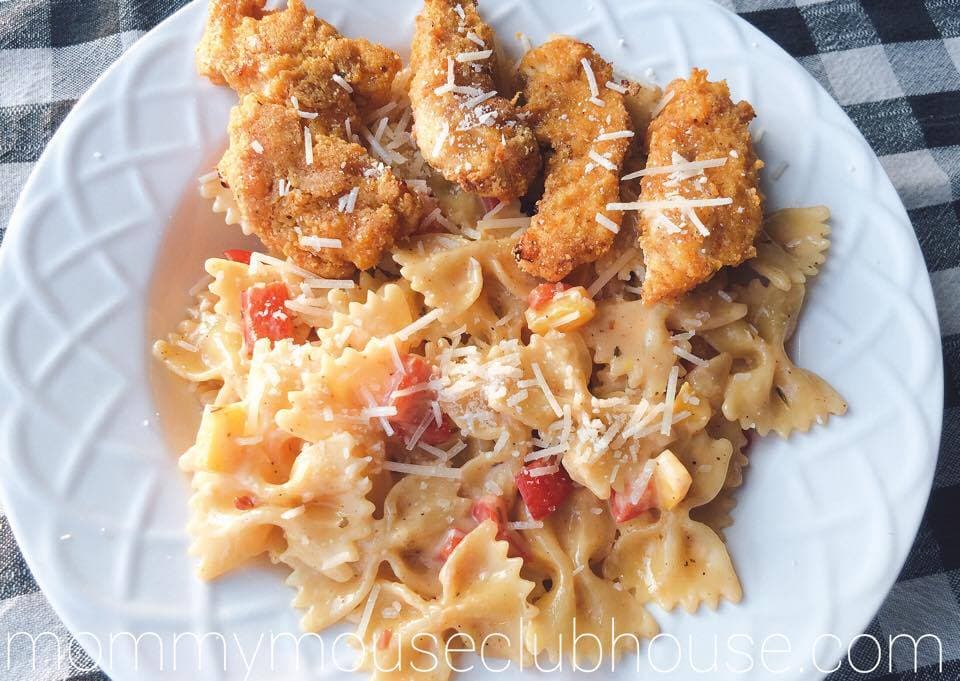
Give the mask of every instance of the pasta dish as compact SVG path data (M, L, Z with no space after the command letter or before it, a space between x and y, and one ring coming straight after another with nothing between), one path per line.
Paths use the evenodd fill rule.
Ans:
M448 643L469 637L474 651L524 666L540 654L558 660L571 653L574 631L596 635L596 646L579 652L608 660L634 648L625 633L641 640L659 632L647 605L690 611L741 600L741 586L723 539L745 471L750 434L786 437L844 413L847 405L823 379L793 364L787 352L809 281L824 263L830 230L824 206L765 212L749 102L734 102L726 83L697 68L663 88L623 76L592 47L571 37L554 37L512 62L500 52L475 0L423 0L408 65L387 47L342 35L296 0L269 12L261 0L213 0L196 59L200 73L239 96L228 123L229 144L216 169L199 179L201 191L228 223L262 241L262 251L235 249L209 259L194 302L175 331L153 345L156 357L187 382L203 413L195 443L179 459L192 484L189 530L200 577L212 580L262 555L286 567L305 631L319 631L344 620L356 623L363 664L377 679L446 679L452 672Z

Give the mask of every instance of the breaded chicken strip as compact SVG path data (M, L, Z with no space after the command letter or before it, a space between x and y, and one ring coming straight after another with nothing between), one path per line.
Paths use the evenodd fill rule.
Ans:
M708 82L706 71L695 69L688 80L678 79L668 85L665 96L670 98L660 114L652 121L647 133L649 151L647 169L680 164L679 172L650 174L642 179L641 201L714 200L725 205L679 208L648 208L642 212L640 242L644 253L646 276L642 286L643 300L651 303L685 293L708 279L723 266L736 265L755 255L754 241L762 222L762 196L758 189L759 171L764 165L755 154L747 126L756 113L746 100L733 105L726 81ZM702 170L682 166L689 161L711 161L716 165Z
M589 45L563 36L554 39L527 53L520 64L520 75L524 82L525 109L539 141L553 150L547 163L544 193L530 227L519 240L515 252L520 267L529 273L551 281L559 281L579 265L597 260L611 247L623 216L620 212L607 210L607 204L619 201L620 172L633 129L621 94L604 86L612 77L612 68Z
M391 100L391 85L402 64L399 56L391 50L363 39L345 39L330 25L308 11L301 0L290 0L285 11L264 12L265 0L211 0L205 33L198 47L196 58L199 72L216 83L229 85L241 95L254 92L263 101L287 104L295 96L302 110L319 113L315 123L332 132L346 120L369 109L381 106Z
M241 103L231 112L229 147L217 169L234 194L243 223L273 251L324 277L343 277L375 265L397 238L407 235L420 223L424 210L421 197L352 141L352 132L359 130L365 109L381 105L391 98L391 85L401 65L397 54L367 41L343 38L335 29L306 10L302 0L290 0L285 11L264 12L265 0L212 0L205 34L197 51L197 68L215 82L232 86L241 96ZM318 246L317 238L340 239L343 248ZM311 132L308 146L304 126Z
M249 94L232 110L229 126L230 145L217 168L235 195L242 219L271 251L287 256L300 266L325 277L349 277L355 268L366 269L378 264L383 251L391 247L396 239L411 233L422 219L421 197L381 164L374 161L362 146L330 135L312 135L312 165L307 161L302 120L291 106L259 102L256 95ZM332 248L316 242L315 237L341 240L342 248ZM285 182L283 189L278 189L278 179Z
M480 19L475 0L425 0L423 11L417 18L411 61L413 75L410 90L417 142L424 158L448 180L473 193L508 201L523 196L542 165L539 150L532 131L519 119L514 104L496 92L494 34L491 28Z

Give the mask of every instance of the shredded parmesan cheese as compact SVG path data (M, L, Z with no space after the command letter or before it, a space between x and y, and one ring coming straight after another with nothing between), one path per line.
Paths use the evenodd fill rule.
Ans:
M477 222L477 228L481 230L509 228L513 229L530 227L531 222L531 218L527 217L520 217L516 218L486 218L482 219Z
M681 198L617 203L607 203L607 210L625 211L642 210L675 209L713 207L732 204L732 198L725 197L705 199L685 199Z
M334 279L316 278L311 275L310 278L305 279L304 283L311 288L318 289L351 289L357 285L353 280L347 279Z
M675 90L671 90L665 94L658 103L651 114L651 118L657 117L670 102L674 98L675 94Z
M471 109L483 103L497 95L497 90L486 92L481 92L475 96L463 102L462 106L467 109Z
M591 94L591 99L598 98L599 94L600 94L595 75L592 66L587 58L582 58L580 61L586 76Z
M600 225L614 234L619 233L620 226L612 220L601 213L597 212L595 216L595 219Z
M314 163L313 151L312 136L308 126L303 126L306 165L310 166Z
M437 477L457 479L461 478L462 470L455 468L450 468L439 466L432 466L390 461L385 461L383 465L384 469L394 472L425 477Z
M542 529L545 524L541 521L512 521L505 524L506 528L513 530L521 530Z
M388 345L394 365L397 371L402 373L404 370L404 366L396 345L396 339L392 336L388 336Z
M375 606L381 590L381 584L376 582L371 589L368 597L358 626L357 635L362 639L365 635L367 629Z
M331 78L338 85L347 92L352 94L354 91L353 87L339 74L333 74Z
M673 347L672 351L677 356L687 360L698 366L707 366L707 361L679 347Z
M456 61L462 63L483 60L489 58L493 53L492 49L486 49L486 50L467 52L463 52L456 55Z
M342 242L340 239L301 235L298 239L299 244L305 248L318 252L324 249L338 249L342 248Z
M262 154L264 152L264 148L261 143L257 140L253 140L250 144L253 151L258 154Z
M595 297L604 286L625 267L630 260L636 256L636 251L632 248L626 250L617 260L600 273L592 285L587 289L591 297Z
M627 94L628 90L620 84L612 81L607 81L605 85L608 89L612 90L621 94Z
M598 165L608 170L614 171L617 170L617 166L609 159L603 156L591 149L588 153L589 158Z
M661 435L670 436L673 418L674 403L676 395L677 384L679 373L679 366L674 365L671 369L667 382L663 416L661 422L660 431Z
M439 156L446 141L449 135L450 130L449 128L449 124L445 121L432 151L432 155L435 157Z
M631 138L635 136L635 132L628 130L609 132L598 135L595 141L606 141L627 138Z
M705 237L711 235L709 230L700 219L694 208L689 208L684 211L684 215L693 223L699 234Z
M561 418L563 414L562 409L545 378L543 373L538 363L534 362L531 366L539 386L547 401L557 417Z
M624 181L651 175L670 174L678 172L683 172L700 171L704 169L723 166L727 161L727 157L722 158L708 159L698 161L689 161L663 166L659 166L649 167L626 175L621 178Z
M305 506L301 505L290 509L280 514L280 518L284 520L291 520L303 514L306 510Z
M438 308L431 311L419 319L394 334L402 340L406 340L415 333L427 327L442 316L442 311Z
M531 469L528 469L527 474L531 477L539 477L553 474L559 472L559 465L555 464L548 466L544 466Z

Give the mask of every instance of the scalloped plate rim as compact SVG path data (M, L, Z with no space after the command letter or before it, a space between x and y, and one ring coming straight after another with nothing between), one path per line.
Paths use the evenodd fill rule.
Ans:
M79 99L52 137L31 172L12 214L0 254L0 273L15 267L11 262L13 249L7 246L17 242L28 228L25 215L31 196L64 139L72 135L81 111L99 95L113 75L135 61L140 53L147 50L151 39L190 12L195 12L203 0L194 0L177 11L142 36L101 74ZM935 367L933 409L931 440L938 443L942 427L943 393L943 371L938 319L935 308L930 321L939 357ZM51 587L56 577L56 570L46 568L39 563L40 557L29 550L33 543L29 540L22 543L24 557L38 584L45 594L56 594L59 590ZM25 522L18 507L7 502L12 495L12 486L18 485L0 477L0 496L15 536L26 537ZM936 461L935 452L927 469L922 504L915 504L921 512L912 514L910 541L903 542L908 551L919 527L923 510L931 491ZM774 49L796 66L800 66L782 48L747 22L723 6L714 5L713 9L726 14L750 35L760 35L767 44L764 49ZM80 630L74 609L59 599L51 597L50 602L72 632ZM811 75L805 74L847 124L853 128L861 143L866 141L843 110ZM924 266L919 293L927 307L923 311L929 314L933 304L932 288L928 272ZM880 179L897 199L895 209L901 226L910 227L909 217L885 172ZM892 574L894 579L907 558L905 550ZM866 628L875 612L864 613L862 630ZM680 0L676 5L697 6L696 0ZM0 400L0 417L7 418L6 409ZM914 245L919 253L915 235L910 228ZM873 161L879 165L878 157L870 150Z

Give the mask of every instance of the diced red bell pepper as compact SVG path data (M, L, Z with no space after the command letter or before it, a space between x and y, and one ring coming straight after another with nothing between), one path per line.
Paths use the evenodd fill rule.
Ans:
M380 634L377 641L377 650L384 650L389 647L392 637L392 629L384 629Z
M227 260L247 264L249 265L252 254L252 251L243 249L229 249L224 251L224 256Z
M281 281L264 285L257 285L247 289L241 293L241 309L244 337L248 353L252 352L253 345L257 339L266 338L275 341L293 337L294 328L292 319L285 305L289 295L286 286Z
M500 531L505 530L507 519L507 510L506 501L502 496L486 495L474 501L471 510L471 515L475 521L479 524L487 520L491 520L496 524Z
M481 197L480 199L482 207L486 213L488 213L500 204L500 200L496 198L486 197Z
M390 422L403 437L409 438L416 432L427 418L431 419L428 425L421 435L420 440L431 445L438 445L449 441L456 431L455 426L446 414L441 414L441 424L436 423L432 404L436 399L436 390L422 390L417 392L395 398L393 404L397 410L397 414L388 418ZM394 373L393 382L397 390L401 390L429 382L433 377L433 368L422 356L408 353L403 359L403 371Z
M626 522L657 506L656 489L651 477L645 484L645 488L640 493L636 504L631 500L636 494L636 487L638 481L628 484L626 488L621 494L612 489L609 501L611 514L617 523Z
M509 544L508 557L525 556L524 544L519 535L514 531L507 528L508 516L507 500L502 496L486 495L474 501L471 510L471 516L479 524L487 520L493 521L498 529L495 539L505 541Z
M243 495L241 496L237 496L234 501L235 509L243 511L250 510L256 507L256 501L248 495Z
M536 476L530 474L537 468L549 465L545 460L538 460L523 468L517 475L515 479L518 490L526 505L532 517L536 520L543 519L558 508L574 490L573 482L562 465L558 465L558 471L547 474Z
M456 528L450 528L445 534L443 539L436 553L436 557L441 563L446 562L452 552L460 543L467 534Z
M571 285L561 282L554 283L543 283L532 289L527 298L528 307L534 310L538 310L542 308L560 294L571 288Z

